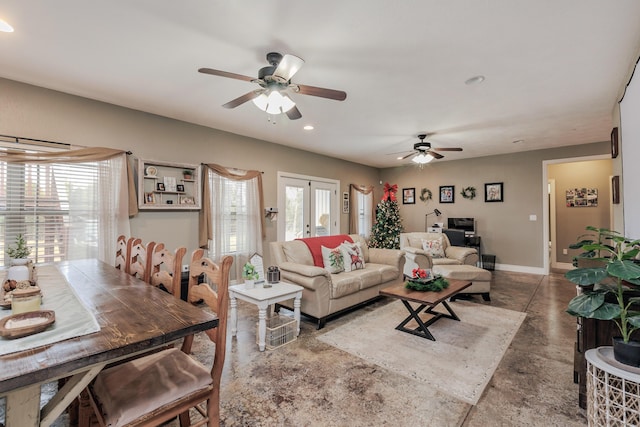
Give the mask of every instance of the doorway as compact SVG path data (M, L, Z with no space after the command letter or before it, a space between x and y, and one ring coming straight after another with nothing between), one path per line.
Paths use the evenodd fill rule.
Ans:
M338 234L340 229L338 209L339 204L338 195L339 181L323 178L300 175L282 172L278 172L278 210L280 214L277 221L277 233L279 241L288 241L293 239Z
M553 178L550 174L551 167L602 160L611 160L610 155L595 155L582 157L550 160L543 161L543 243L543 274L549 274L550 268L568 269L572 268L570 254L567 250L569 243L575 242L576 237L583 233L586 225L593 225L601 222L592 216L592 211L587 208L575 208L571 213L571 222L567 219L566 214L560 216L558 211L564 207L560 202L568 186ZM610 173L601 172L607 184L597 185L600 189L599 200L602 206L607 206L608 213L610 203L608 177ZM578 186L577 182L570 186ZM571 177L571 172L565 174ZM573 229L567 234L567 233L567 229ZM553 197L554 202L550 201Z

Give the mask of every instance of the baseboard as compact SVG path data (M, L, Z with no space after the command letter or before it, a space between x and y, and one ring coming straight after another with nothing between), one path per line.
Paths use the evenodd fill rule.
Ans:
M507 271L526 273L544 275L545 273L544 269L539 267L524 266L504 264L496 264L495 267L496 270Z

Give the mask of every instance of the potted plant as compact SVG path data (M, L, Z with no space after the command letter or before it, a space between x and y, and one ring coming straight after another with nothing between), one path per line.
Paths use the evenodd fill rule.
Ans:
M640 311L634 305L640 302L640 265L635 260L640 251L640 240L632 240L615 231L590 226L586 229L596 233L597 239L584 239L581 235L580 246L584 251L578 258L590 259L595 265L575 269L564 274L567 279L583 288L583 292L571 300L566 311L572 316L614 321L622 336L613 338L614 357L619 362L636 367L640 366L640 342L631 340L631 334L640 327Z
M18 281L23 280L28 280L30 276L28 267L26 265L28 262L28 257L31 252L31 248L29 248L23 234L17 234L15 241L15 245L7 248L6 253L10 257L11 267L8 269L7 278Z
M7 248L7 254L11 259L16 260L22 260L22 259L26 260L31 253L31 249L28 247L23 235L18 233L15 240L15 246Z
M253 288L255 281L259 279L259 275L254 266L250 262L244 263L242 275L244 279L245 287L249 288Z
M193 172L190 170L183 170L183 176L185 180L192 180L193 178Z

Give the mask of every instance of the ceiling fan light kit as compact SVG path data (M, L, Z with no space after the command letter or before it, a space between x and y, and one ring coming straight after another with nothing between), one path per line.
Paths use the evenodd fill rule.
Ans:
M346 98L346 93L341 91L291 83L291 79L304 64L304 60L296 56L288 54L283 55L276 52L270 52L265 56L270 66L263 67L259 70L257 79L235 73L207 68L199 68L199 72L218 76L236 79L258 84L261 88L250 92L224 104L223 107L231 109L239 106L250 100L261 110L273 115L285 113L290 120L300 119L302 116L295 103L285 92L290 90L297 94L313 96L342 101Z
M262 93L251 101L261 110L273 115L284 113L290 110L296 105L286 94L282 94L278 91L271 91L268 96L264 93Z
M462 151L462 148L433 148L430 142L425 142L424 140L427 136L427 134L419 134L418 137L421 141L414 144L412 152L402 157L398 157L399 160L403 160L407 158L411 157L411 161L422 167L435 159L442 159L444 156L436 151Z

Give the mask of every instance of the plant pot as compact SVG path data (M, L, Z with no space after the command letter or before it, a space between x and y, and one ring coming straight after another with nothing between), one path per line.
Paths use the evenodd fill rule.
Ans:
M11 266L8 270L7 275L7 279L19 281L28 280L30 279L30 272L27 266L28 258L23 258L19 259L10 259Z
M635 367L640 367L640 342L631 340L626 344L621 337L612 337L613 345L613 351L615 360L624 364Z
M255 287L255 283L254 280L250 279L244 279L244 285L245 289L252 289Z

